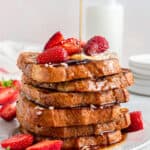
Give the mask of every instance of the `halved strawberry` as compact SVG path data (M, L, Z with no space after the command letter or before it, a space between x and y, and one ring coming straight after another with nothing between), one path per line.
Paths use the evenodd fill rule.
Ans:
M4 140L1 142L1 146L4 148L10 147L11 150L23 150L29 146L32 145L33 141L33 136L29 134L19 134L17 135L16 135L12 137L11 137L8 139Z
M84 48L84 50L87 55L92 55L90 56L95 55L101 53L105 51L109 48L109 43L108 42L104 37L100 36L95 36L91 38L87 43Z
M68 55L72 55L78 53L82 52L80 51L82 50L80 41L74 38L68 38L68 39L61 41L60 47L61 46L67 51Z
M1 87L0 90L0 105L5 105L3 104L11 103L15 101L19 92L19 91L13 88L9 87Z
M57 32L49 39L44 48L44 51L53 47L59 44L64 38L61 32L59 31Z
M68 59L68 55L66 50L65 49L61 47L56 46L52 48L47 50L47 51L42 52L44 53L39 54L37 58L37 62L40 64L51 63L58 63L66 61Z
M18 90L20 90L21 86L21 82L18 80L13 80L12 85Z
M13 104L7 104L3 106L2 106L1 110L0 113L1 111L0 115L4 120L9 121L13 120L16 116L16 106Z
M131 132L140 130L144 129L142 116L142 112L140 111L135 111L130 113L131 123L129 127L124 130L127 132Z
M50 140L46 140L41 142L40 142L34 145L27 148L26 150L60 150L63 143L61 140L52 140L54 141Z

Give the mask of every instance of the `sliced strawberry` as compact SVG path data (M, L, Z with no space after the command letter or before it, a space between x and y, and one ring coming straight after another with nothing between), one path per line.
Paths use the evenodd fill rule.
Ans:
M131 123L129 127L124 130L127 132L131 132L140 130L144 129L142 116L142 112L140 111L135 111L130 113Z
M21 86L21 82L18 80L13 80L13 83L12 83L15 88L19 90L20 90Z
M0 105L4 105L5 104L14 102L16 99L16 97L19 92L19 91L15 89L10 87L6 87L5 89L5 87L1 87L0 90Z
M16 135L12 137L11 137L8 139L4 140L1 142L1 146L4 148L10 147L11 150L22 150L26 148L31 145L32 145L33 141L33 136L29 134L20 134Z
M94 36L94 37L90 39L87 43L84 48L84 50L87 55L92 55L90 56L95 55L101 53L107 50L109 47L108 41L103 37L101 36Z
M9 121L13 120L16 116L16 107L12 104L7 104L3 106L2 105L1 112L1 116L4 120Z
M47 140L40 142L34 145L27 148L26 150L60 150L63 143L63 142L59 140L55 140L51 141L50 140Z
M55 46L61 42L64 38L61 32L57 31L59 32L57 32L49 39L44 48L44 50L50 49L51 48Z
M58 63L66 61L68 59L68 55L66 50L60 47L56 46L57 47L54 47L50 49L49 49L46 51L38 55L37 60L37 61L39 64L52 63Z
M68 53L68 55L72 55L78 53L80 53L82 49L81 50L81 46L80 41L74 38L69 38L60 42L62 43L60 44L65 50L66 48L66 50Z

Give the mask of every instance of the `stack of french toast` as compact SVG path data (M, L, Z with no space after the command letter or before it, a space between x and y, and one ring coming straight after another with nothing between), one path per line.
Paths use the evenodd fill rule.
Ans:
M17 118L20 124L20 130L24 133L32 133L35 137L36 141L47 139L59 139L63 141L63 145L62 149L82 149L100 146L105 146L116 143L122 140L122 135L121 130L127 128L130 124L130 116L127 108L122 108L119 103L126 103L129 99L129 94L126 88L134 83L133 76L130 70L121 68L117 56L113 53L109 51L106 51L95 56L91 56L81 53L75 54L70 57L72 59L57 63L39 63L37 60L40 54L33 52L25 52L20 54L17 64L22 71L22 87L20 96L17 105Z

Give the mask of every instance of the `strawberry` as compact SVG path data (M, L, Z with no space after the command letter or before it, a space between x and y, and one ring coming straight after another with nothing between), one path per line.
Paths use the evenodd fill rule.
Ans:
M44 48L44 51L53 47L60 43L64 38L61 32L57 31L59 32L57 32L49 39Z
M8 139L2 141L1 144L2 147L5 148L9 147L11 150L22 150L26 148L31 145L32 145L33 141L33 136L29 134L20 134L16 135L12 137L11 137Z
M84 48L84 50L87 55L92 55L90 56L95 55L101 53L107 50L109 47L108 41L103 37L101 36L94 36L94 37L90 39L87 43Z
M18 80L13 80L12 85L18 90L20 90L21 86L21 82Z
M13 82L12 80L2 80L1 82L1 86L4 87L11 87Z
M13 88L9 87L1 87L0 90L0 105L5 105L3 104L11 103L15 101L18 95L19 91Z
M68 38L68 39L61 41L60 47L61 45L65 50L66 48L66 50L68 54L68 55L72 55L78 53L80 53L82 49L81 50L81 46L80 41L74 38Z
M0 113L1 116L4 120L9 121L13 120L16 116L16 107L12 104L7 104L3 106L2 107Z
M63 143L63 142L59 140L55 140L51 141L50 140L47 140L40 142L34 145L27 148L26 150L60 150Z
M124 130L127 132L131 132L141 130L145 127L143 125L142 112L140 111L135 111L130 113L131 123L129 127Z
M82 48L84 48L86 44L86 42L85 41L81 41L80 44Z
M68 55L66 50L60 47L56 46L52 48L51 48L46 51L42 52L44 53L39 54L37 58L37 62L40 64L51 63L58 63L66 61L68 59Z

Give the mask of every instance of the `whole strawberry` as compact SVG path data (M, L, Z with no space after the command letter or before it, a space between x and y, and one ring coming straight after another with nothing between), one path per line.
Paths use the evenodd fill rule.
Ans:
M101 53L105 51L109 48L109 43L108 42L104 37L100 36L94 36L94 37L90 39L87 43L84 48L84 50L86 54L91 56Z
M37 60L37 61L39 64L54 63L58 63L66 61L68 58L68 54L67 52L64 48L56 46L54 47L49 49L38 55Z

